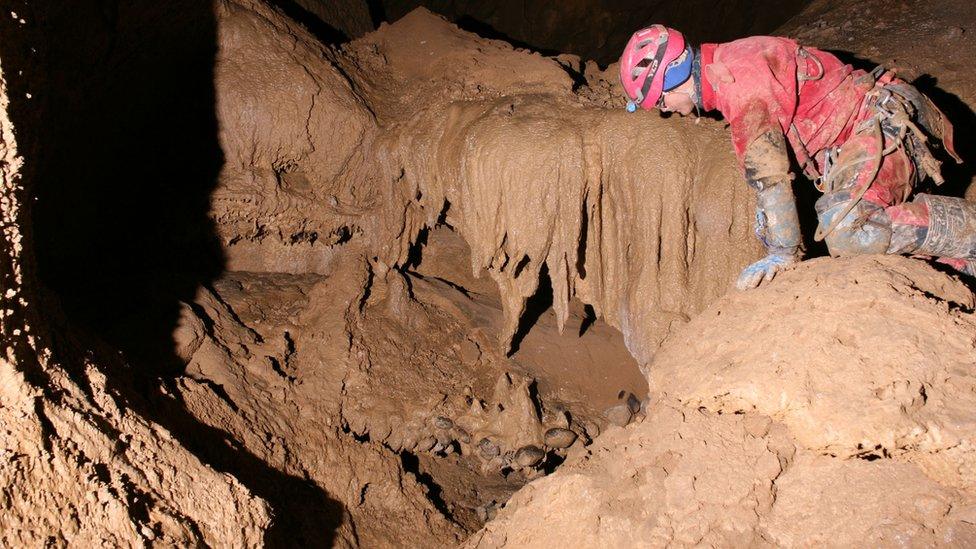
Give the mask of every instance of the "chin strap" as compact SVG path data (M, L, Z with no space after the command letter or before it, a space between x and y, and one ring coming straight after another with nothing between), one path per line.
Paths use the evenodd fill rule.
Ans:
M701 84L701 50L693 48L692 50L694 56L692 68L692 76L694 87L694 95L693 99L696 109L700 111L704 110L702 101Z

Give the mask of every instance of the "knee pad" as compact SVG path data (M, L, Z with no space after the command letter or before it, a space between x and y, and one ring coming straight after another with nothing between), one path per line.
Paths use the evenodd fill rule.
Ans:
M861 200L854 206L825 238L830 254L836 256L863 254L886 254L891 238L890 222L883 208L867 201ZM839 191L823 195L815 204L821 228L833 225L836 217L843 214L850 202L851 196L850 191Z

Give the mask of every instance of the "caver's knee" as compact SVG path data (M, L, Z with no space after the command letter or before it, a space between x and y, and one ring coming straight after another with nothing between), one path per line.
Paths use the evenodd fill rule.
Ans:
M849 191L840 191L824 195L818 200L816 206L820 227L833 227L824 239L832 256L863 254L882 254L887 252L892 234L890 221L884 209L870 202L862 200L847 212L851 198ZM838 216L844 216L838 221Z

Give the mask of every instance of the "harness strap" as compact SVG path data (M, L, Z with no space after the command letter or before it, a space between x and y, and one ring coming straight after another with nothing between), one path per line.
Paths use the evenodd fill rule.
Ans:
M863 157L857 158L834 168L842 173L848 168L873 160L872 170L865 184L861 186L851 198L848 204L839 216L835 216L828 227L818 226L814 236L815 241L821 241L832 232L857 205L861 200L876 178L882 162L884 153L880 145L877 154L870 158ZM883 143L880 119L874 117L865 122L872 122L870 129L877 139ZM857 178L857 171L854 171L854 178Z

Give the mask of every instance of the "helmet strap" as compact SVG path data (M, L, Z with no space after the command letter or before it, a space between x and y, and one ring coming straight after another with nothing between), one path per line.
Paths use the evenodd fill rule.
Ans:
M701 77L701 50L697 48L692 48L693 58L692 71L691 76L694 86L694 96L692 97L696 110L699 111L704 110L702 98Z

